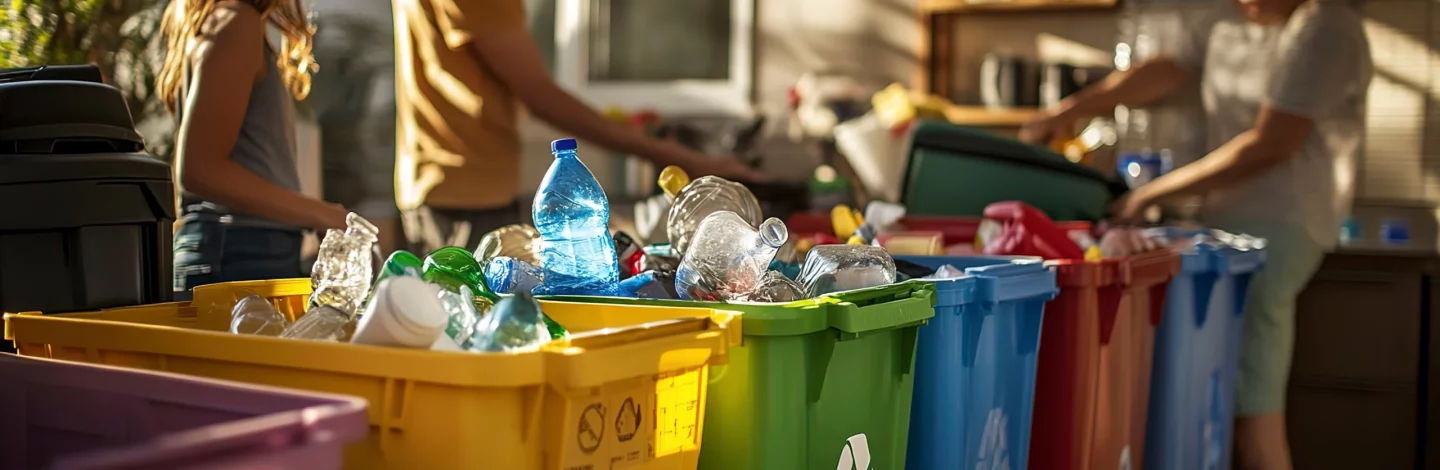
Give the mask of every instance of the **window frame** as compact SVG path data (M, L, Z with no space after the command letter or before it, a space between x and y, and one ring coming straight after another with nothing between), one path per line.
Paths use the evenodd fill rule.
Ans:
M754 60L753 33L755 17L754 0L731 0L730 77L722 80L675 80L651 82L593 82L589 80L590 30L589 22L593 0L556 0L555 50L557 82L596 107L617 106L628 109L647 109L670 115L716 115L747 116L753 114L753 74Z

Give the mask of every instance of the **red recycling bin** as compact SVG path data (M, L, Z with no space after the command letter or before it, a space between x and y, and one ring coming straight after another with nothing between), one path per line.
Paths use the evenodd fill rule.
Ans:
M1040 470L1137 469L1142 461L1155 333L1169 283L1179 269L1179 255L1168 250L1098 261L1054 260L1046 262L1055 269L1060 293L1047 307L1042 327L1031 443L1030 468Z

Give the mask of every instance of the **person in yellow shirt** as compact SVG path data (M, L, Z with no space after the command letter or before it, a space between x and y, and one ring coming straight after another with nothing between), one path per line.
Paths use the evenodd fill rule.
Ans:
M522 103L537 118L582 140L645 158L659 165L679 165L694 175L713 174L745 181L762 178L735 158L711 158L680 145L647 137L638 130L613 123L556 84L550 76L539 49L526 26L523 0L393 0L396 46L397 159L396 164L396 194L407 239L416 253L426 253L445 246L474 247L486 232L521 219L517 199L521 155L517 118Z

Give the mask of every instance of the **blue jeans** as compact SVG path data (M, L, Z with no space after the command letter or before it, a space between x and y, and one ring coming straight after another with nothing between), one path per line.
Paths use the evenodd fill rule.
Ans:
M222 282L292 278L304 277L300 259L303 240L302 232L230 225L228 216L197 212L184 215L179 229L174 238L174 288L177 300L188 300L193 287L200 285Z

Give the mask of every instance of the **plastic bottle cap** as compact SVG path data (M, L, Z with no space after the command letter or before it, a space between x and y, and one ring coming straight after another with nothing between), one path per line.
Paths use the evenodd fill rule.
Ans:
M552 141L551 148L553 153L565 151L572 151L577 149L578 145L576 140L572 138L566 138L564 139L559 139Z
M664 168L659 175L657 183L666 194L672 198L676 197L679 193L691 181L688 175L682 168L672 165Z
M416 337L430 331L435 331L443 329L450 317L438 300L439 287L411 277L398 277L388 279L382 287L387 287L382 294L392 314L396 324L402 331L391 331L398 336ZM423 341L433 341L427 336Z

